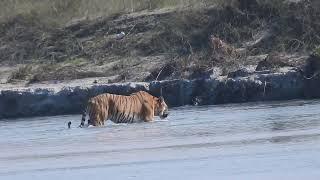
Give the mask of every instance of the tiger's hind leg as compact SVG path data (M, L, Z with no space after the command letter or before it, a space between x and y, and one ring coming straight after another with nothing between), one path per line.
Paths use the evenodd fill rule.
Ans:
M106 118L105 113L106 112L100 112L98 115L97 119L99 120L97 122L98 126L104 126L105 116Z
M105 121L108 114L108 108L105 106L106 102L102 101L98 101L92 102L91 100L90 106L90 110L88 123L89 125L98 126L103 126Z
M101 112L100 115L101 121L101 125L104 125L106 118L106 114L108 113L104 112Z
M104 106L103 109L105 111L102 111L101 115L102 121L103 126L105 122L106 121L108 120L109 112L108 111L109 109L108 104L105 108Z
M99 126L100 122L99 124L100 119L98 111L99 113L100 109L99 105L96 105L98 104L92 102L90 105L90 110L89 115L88 126L92 125L93 126Z
M104 125L105 117L106 119L106 114L107 113L103 112L99 111L101 112L97 112L93 114L90 116L90 120L89 120L91 124L91 125L96 126L102 126Z

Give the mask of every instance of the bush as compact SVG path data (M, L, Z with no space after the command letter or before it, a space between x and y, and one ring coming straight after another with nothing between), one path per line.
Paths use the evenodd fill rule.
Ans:
M27 80L30 76L32 73L32 65L24 65L19 68L18 69L17 71L13 72L9 78L8 77L8 82L13 82L17 80Z

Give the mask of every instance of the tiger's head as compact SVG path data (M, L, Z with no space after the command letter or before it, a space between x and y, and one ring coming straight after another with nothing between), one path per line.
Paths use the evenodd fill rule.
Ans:
M155 105L154 111L155 116L159 116L162 119L166 118L169 114L168 109L168 107L164 100L165 99L161 96L162 97L157 98Z

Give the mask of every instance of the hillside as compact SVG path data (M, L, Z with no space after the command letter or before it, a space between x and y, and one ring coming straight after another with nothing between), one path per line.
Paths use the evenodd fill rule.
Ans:
M132 6L102 14L103 8L95 11L82 5L75 6L71 3L60 7L63 13L59 13L59 17L38 3L39 7L42 11L37 12L33 10L7 15L1 14L0 45L0 74L2 83L34 83L53 80L58 81L93 77L105 82L146 81L182 78L190 79L215 75L227 75L240 69L277 71L277 68L286 66L303 68L309 55L316 50L320 42L320 4L317 0L281 1L265 1L231 0L223 3L189 2L188 6L179 6L168 2L161 4L144 3L140 0L133 10ZM116 35L122 32L126 34L121 39ZM52 21L58 17L63 20ZM79 16L86 11L86 16Z

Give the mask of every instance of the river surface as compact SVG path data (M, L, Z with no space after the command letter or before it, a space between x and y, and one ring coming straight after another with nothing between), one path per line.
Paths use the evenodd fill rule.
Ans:
M164 180L169 179L206 179L210 180L215 179L255 179L305 179L320 179L320 101L287 101L280 102L237 104L214 106L192 107L183 107L170 110L170 116L164 120L157 119L152 123L126 124L118 125L110 122L103 128L77 128L80 122L80 115L28 118L4 120L0 120L0 180L64 180L75 179L79 180L94 179L140 179ZM72 129L67 129L67 121L72 121Z

